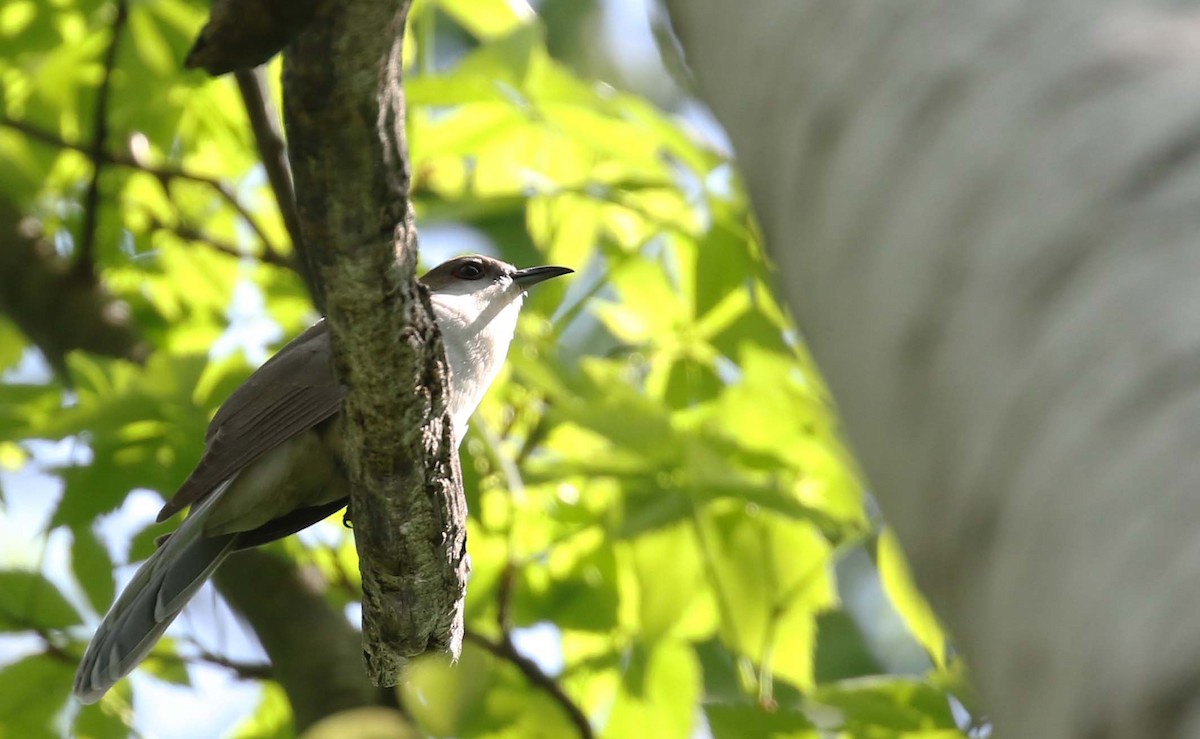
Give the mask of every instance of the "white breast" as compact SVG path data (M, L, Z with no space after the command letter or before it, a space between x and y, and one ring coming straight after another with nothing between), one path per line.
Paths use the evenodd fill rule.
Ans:
M490 295L486 292L456 295L436 292L430 296L435 315L442 333L449 365L450 379L449 408L452 418L456 443L461 442L469 419L502 366L512 339L523 298L523 292L505 290L502 294Z

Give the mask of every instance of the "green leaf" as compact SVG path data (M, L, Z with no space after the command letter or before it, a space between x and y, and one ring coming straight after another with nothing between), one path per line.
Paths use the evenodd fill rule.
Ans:
M406 82L406 98L411 106L434 105L440 106L486 102L511 103L514 94L525 89L531 67L536 61L546 59L542 28L536 24L517 26L507 35L493 39L473 51L448 74L416 76Z
M267 681L262 684L262 696L255 712L235 728L231 735L231 739L295 739L296 736L290 703L284 690L275 682Z
M428 655L416 658L406 667L398 688L402 703L422 729L433 736L488 737L548 737L573 736L577 733L560 706L542 690L532 688L527 677L508 661L498 659L467 641L458 664L453 664L443 655Z
M77 382L78 403L35 429L39 435L55 438L88 431L94 458L90 464L74 465L61 470L66 486L50 524L77 528L89 526L100 515L116 509L133 488L173 491L189 474L202 449L208 413L194 397L208 362L206 356L155 354L144 368L122 361L100 360L74 353L68 358L72 374Z
M757 664L760 670L790 681L795 686L805 688L814 684L813 663L817 614L837 602L831 571L831 546L809 522L791 521L763 511L749 517L744 510L725 507L701 515L697 527L712 573L710 584L720 607L722 641Z
M114 565L105 546L101 543L90 528L79 528L74 530L71 563L76 578L94 608L100 613L105 613L113 601L115 596Z
M699 664L691 648L686 643L663 639L652 647L641 645L635 647L630 663L622 678L619 690L603 732L606 737L623 737L644 736L665 739L676 737L683 739L692 735L695 704L699 696L701 679Z
M897 677L873 677L844 681L819 687L812 696L817 703L841 710L844 717L843 729L852 735L880 728L903 731L938 729L955 729L956 725L945 693L924 681Z
M877 564L883 589L914 637L926 650L939 669L945 669L947 641L943 630L934 612L917 588L898 540L890 529L886 529L879 536L877 542Z
M72 666L46 655L35 655L18 661L0 669L0 725L4 730L4 735L29 739L53 739L61 735L53 723L53 719L66 705L74 670Z
M22 355L27 342L24 336L11 321L0 315L0 371L5 370L17 363Z
M62 399L62 388L51 385L17 384L0 384L0 439L16 441L32 437L48 438L48 435L39 433L44 422L57 411L61 411Z
M839 610L819 614L817 618L817 639L814 660L814 674L816 682L821 683L881 673L882 668L867 649L859 628L846 612Z
M714 739L819 739L823 736L802 713L786 710L767 710L759 706L741 705L708 704L703 708Z
M478 39L488 39L508 34L521 25L528 23L534 17L529 7L522 2L509 2L505 0L436 0L437 6Z
M0 570L0 632L23 631L33 628L51 631L58 631L81 623L81 617L52 583L39 573L19 570Z
M553 550L545 567L530 563L521 568L517 586L514 616L519 624L528 625L541 620L550 620L561 628L589 631L607 631L617 624L617 563L611 547L591 545L577 548L561 544Z
M638 619L635 626L640 629L644 642L652 644L672 633L682 621L686 619L693 604L702 592L703 577L701 560L691 528L684 525L675 526L639 537L630 543L634 571L638 585Z
M72 739L116 739L130 736L132 713L130 709L132 702L132 690L129 681L121 681L111 689L100 702L82 707L74 720Z

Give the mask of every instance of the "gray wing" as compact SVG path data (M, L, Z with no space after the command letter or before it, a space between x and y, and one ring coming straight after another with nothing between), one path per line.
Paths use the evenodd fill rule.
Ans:
M332 353L327 325L323 319L309 328L288 344L262 366L228 398L215 415L207 430L205 451L200 461L189 477L158 514L157 521L164 521L187 506L200 500L268 451L338 413L347 388L338 384L332 362Z

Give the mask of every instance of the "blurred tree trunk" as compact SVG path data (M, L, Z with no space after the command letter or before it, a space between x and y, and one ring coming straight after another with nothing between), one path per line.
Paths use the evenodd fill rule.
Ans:
M1159 4L959 0L755 0L671 0L673 21L702 92L729 132L791 304L840 404L845 425L886 514L906 545L920 583L955 635L1001 733L1011 737L1200 737L1200 554L1194 531L1200 516L1200 250L1196 244L1200 221L1200 16Z
M249 623L271 660L273 678L283 687L291 703L297 734L321 719L350 709L368 706L396 704L387 692L373 687L362 667L360 635L343 615L328 604L323 593L326 585L319 572L307 573L294 563L255 549L235 554L214 576L217 586L233 608Z

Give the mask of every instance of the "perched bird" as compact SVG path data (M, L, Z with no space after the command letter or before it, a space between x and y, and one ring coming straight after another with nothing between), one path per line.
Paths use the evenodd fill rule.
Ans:
M204 452L195 469L157 516L161 522L191 504L191 513L140 568L105 617L84 654L74 682L74 693L83 703L93 703L143 659L192 596L230 553L287 536L330 515L348 504L348 485L340 459L340 407L347 390L335 377L328 326L322 321L309 328L254 372L221 406L208 427ZM456 444L461 441L468 420L503 364L527 287L573 271L565 267L547 266L520 269L483 255L454 258L429 271L420 281L429 289L434 315L442 334L449 367L448 405Z

